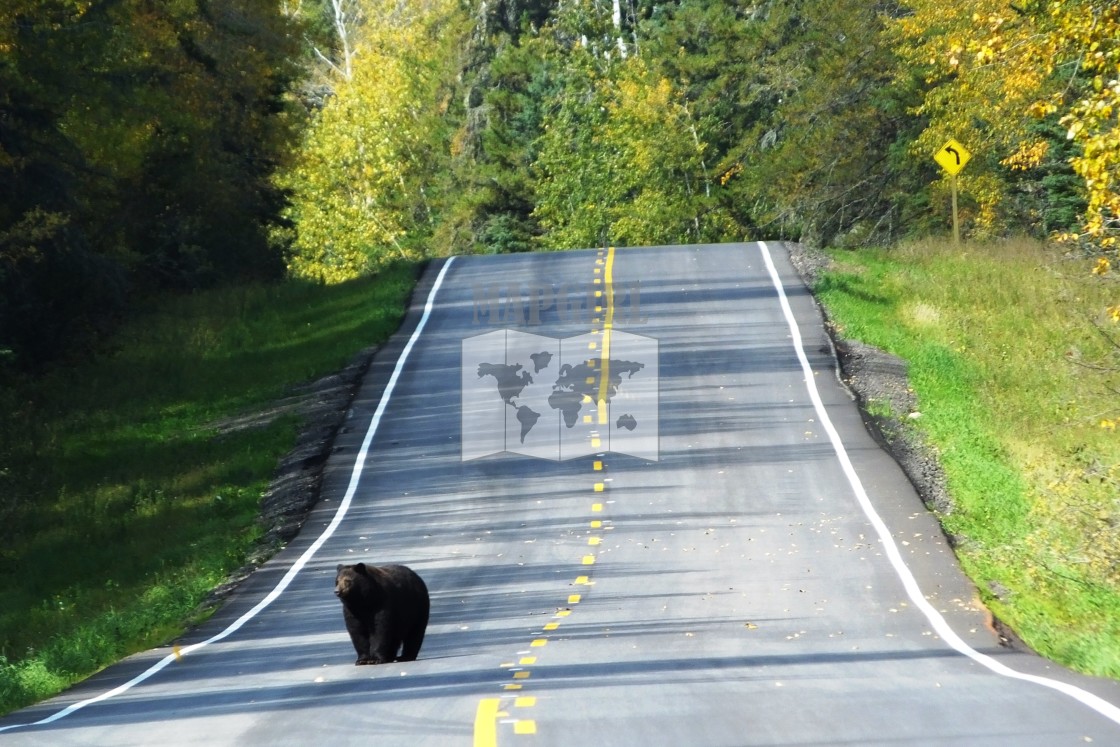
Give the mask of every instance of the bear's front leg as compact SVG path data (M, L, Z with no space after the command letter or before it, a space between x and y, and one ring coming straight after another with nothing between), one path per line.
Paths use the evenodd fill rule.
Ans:
M360 649L358 643L355 644L358 651L358 658L355 665L373 665L382 663L377 654L374 644L374 635L368 634L362 637L360 644Z
M384 657L382 649L384 633L384 625L375 617L369 624L362 626L362 635L360 643L355 638L355 645L358 649L359 657L355 665L377 665L393 659Z
M383 657L378 649L378 637L375 633L371 633L368 637L365 642L367 648L365 654L360 656L355 665L375 665L385 663L386 659Z
M349 635L357 655L356 665L375 664L380 662L373 660L374 650L371 646L373 636L370 628L348 609L344 609L344 617Z
M383 612L375 619L374 631L370 635L369 649L371 657L376 659L376 663L389 663L395 661L400 644L400 637L397 632L397 628L390 614Z
M356 661L356 665L375 665L383 663L384 659L379 655L378 646L379 637L378 634L378 626L372 625L364 628L365 635L362 637L358 660Z

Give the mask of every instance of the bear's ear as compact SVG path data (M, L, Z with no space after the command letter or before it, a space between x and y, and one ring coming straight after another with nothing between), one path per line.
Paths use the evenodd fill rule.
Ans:
M339 563L336 568L336 573L341 571L344 567L344 565L340 563Z
M365 564L363 562L359 562L353 566L354 570L359 573L365 575L367 571Z

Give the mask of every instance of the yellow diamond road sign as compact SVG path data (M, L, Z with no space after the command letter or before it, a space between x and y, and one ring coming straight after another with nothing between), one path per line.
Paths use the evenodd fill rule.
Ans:
M955 139L950 139L934 154L934 159L949 175L956 175L963 169L971 157L970 152Z

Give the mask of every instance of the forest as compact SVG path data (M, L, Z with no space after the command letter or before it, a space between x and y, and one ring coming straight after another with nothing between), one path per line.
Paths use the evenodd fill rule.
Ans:
M959 179L961 224L968 238L1035 235L1097 257L1096 273L1111 273L1120 225L1120 8L1102 0L980 0L962 5L938 1L782 0L653 2L636 0L9 0L0 13L0 369L11 374L82 355L140 299L230 284L297 278L329 283L366 275L390 261L451 254L769 238L795 239L822 246L890 245L899 239L948 231L950 181L931 156L951 136L974 155Z
M1120 677L1120 517L1116 395L1120 387L1120 5L1098 0L892 0L678 0L4 0L0 13L0 712L46 697L133 651L166 642L214 608L203 600L245 563L277 549L258 521L268 480L294 443L298 417L277 406L396 330L423 261L438 256L717 241L787 239L827 248L836 268L814 290L839 329L907 360L914 392L928 407L914 428L934 438L953 483L956 511L939 517L986 603L1033 647L1083 671ZM956 181L963 248L949 251L953 181L933 159L951 137L972 154ZM76 583L69 575L73 562L88 570Z

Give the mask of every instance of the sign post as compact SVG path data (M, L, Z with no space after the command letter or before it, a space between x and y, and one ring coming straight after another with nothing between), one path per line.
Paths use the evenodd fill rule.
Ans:
M960 236L958 214L958 175L971 158L970 152L956 140L951 138L934 155L934 160L951 176L952 210L954 241L955 247L960 245Z

